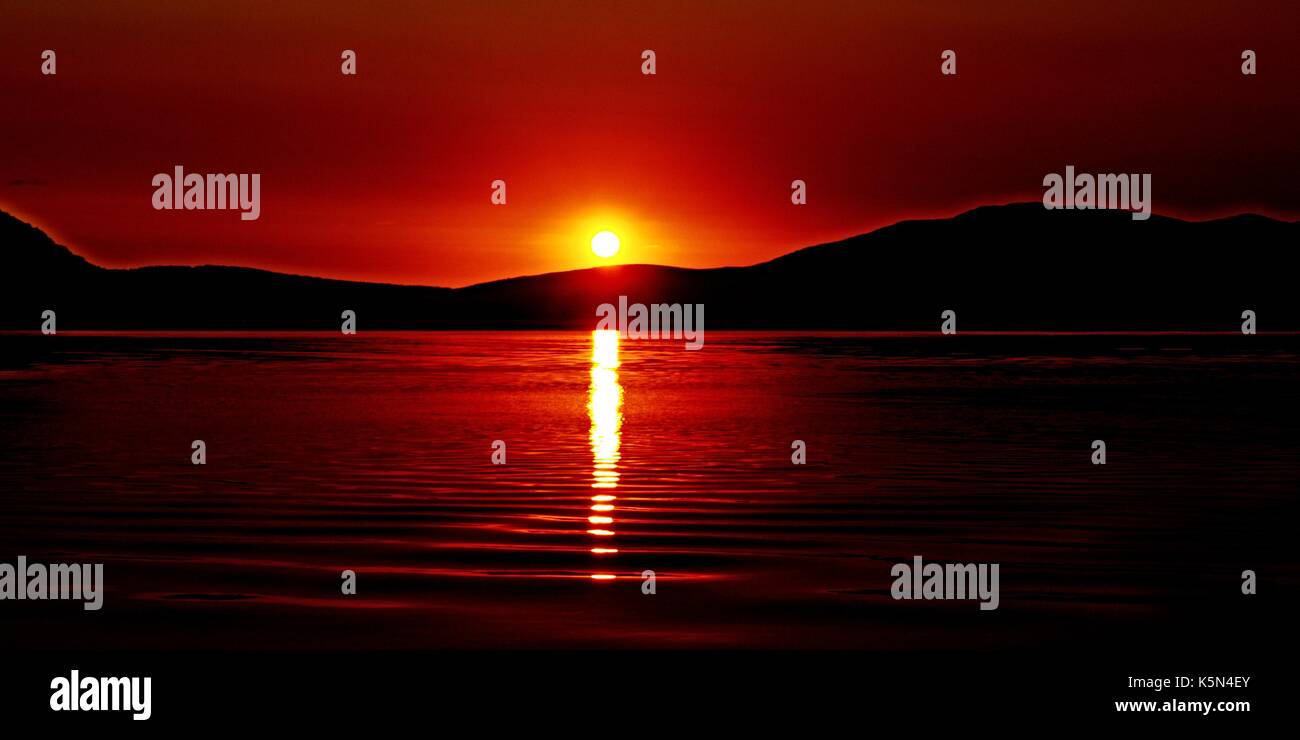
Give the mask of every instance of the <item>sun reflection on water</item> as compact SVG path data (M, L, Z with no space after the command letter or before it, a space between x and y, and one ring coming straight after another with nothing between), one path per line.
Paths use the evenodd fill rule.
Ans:
M619 476L618 469L623 391L618 379L619 355L619 337L616 331L605 330L592 332L592 364L588 408L590 422L590 441L593 459L592 489L603 489L591 497L591 514L587 520L594 528L586 530L589 535L602 538L612 538L616 533L613 528L616 496L607 491L618 487ZM592 553L598 555L616 554L618 549L602 545L590 548ZM595 572L591 577L595 580L613 580L615 575Z

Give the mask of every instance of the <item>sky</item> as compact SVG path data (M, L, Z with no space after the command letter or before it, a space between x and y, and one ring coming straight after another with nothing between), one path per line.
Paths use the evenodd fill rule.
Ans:
M1300 219L1300 7L1292 0L1269 2L945 2L707 2L354 2L24 2L0 0L0 207L40 226L91 261L113 268L157 264L233 264L338 278L454 286L513 276L623 262L705 267L749 264L909 218L950 216L974 205L1041 199L1043 177L1073 164L1079 171L1152 173L1154 212L1198 219L1245 211ZM243 222L234 211L154 210L152 178L178 165L199 173L261 173L261 218ZM610 261L594 256L589 239L600 229L618 233L623 249ZM1257 51L1258 75L1241 75L1242 50ZM357 52L357 76L340 74L342 50ZM939 74L944 49L957 52L957 75ZM44 49L57 52L57 75L40 74ZM794 179L807 182L807 205L789 202ZM491 204L491 182L506 181L506 205ZM645 49L656 51L656 75L641 74Z

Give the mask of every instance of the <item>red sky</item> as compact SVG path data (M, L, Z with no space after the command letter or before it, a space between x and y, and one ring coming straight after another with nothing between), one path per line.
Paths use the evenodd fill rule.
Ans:
M1300 218L1300 7L1292 0L1272 2L761 2L325 2L6 2L0 9L0 207L33 221L98 264L114 265L226 263L335 277L455 286L514 275L591 266L590 234L612 227L625 241L617 261L703 266L746 264L909 217L952 214L971 205L1041 198L1043 176L1072 164L1084 172L1152 172L1155 212L1195 217L1249 210ZM262 217L249 223L231 211L154 211L152 177L179 164L191 172L261 172ZM959 55L956 77L939 75L940 52L950 48ZM808 181L808 206L790 205L790 181ZM341 50L357 50L358 76L340 75ZM507 180L508 206L490 205L490 182ZM1259 54L1259 75L1240 75L1241 51ZM43 49L58 52L58 75L39 74ZM642 49L657 51L658 75L640 74Z

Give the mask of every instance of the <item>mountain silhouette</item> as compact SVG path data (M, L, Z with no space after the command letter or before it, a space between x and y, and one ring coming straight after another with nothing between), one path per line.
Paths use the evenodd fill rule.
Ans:
M333 280L222 266L107 269L89 263L32 226L0 211L0 244L4 268L0 280L0 328L37 330L43 310L56 310L59 329L339 329L342 310L356 311L358 329L511 328L594 328L599 304L616 302L705 304L705 328L938 330L943 310L956 311L959 331L1051 330L1068 331L1161 330L1238 331L1243 310L1255 310L1261 331L1300 330L1300 312L1287 266L1300 238L1300 225L1251 214L1196 223L1162 216L1134 222L1126 211L1048 210L1036 203L980 207L949 219L905 221L841 241L808 247L755 266L697 269L644 265L621 265L506 279L456 289Z

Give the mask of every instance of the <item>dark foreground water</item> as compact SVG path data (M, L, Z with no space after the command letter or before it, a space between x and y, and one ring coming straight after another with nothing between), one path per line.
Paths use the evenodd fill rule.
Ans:
M1300 474L1300 362L1295 335L976 336L709 334L703 350L588 333L469 333L0 336L0 562L104 562L107 593L99 613L68 602L0 602L3 646L148 648L417 647L811 647L922 648L1172 643L1267 646L1288 629L1280 598L1296 589L1295 542ZM931 561L999 563L1000 609L982 612L975 601L893 601L890 568L917 555ZM1244 569L1258 573L1259 595L1240 593ZM357 572L357 596L339 593L344 569ZM793 440L807 442L807 465L791 464ZM207 442L207 465L190 464L195 439ZM1090 464L1095 439L1108 444L1106 466ZM492 465L493 440L506 443L506 465ZM656 573L656 594L641 592L646 569Z

